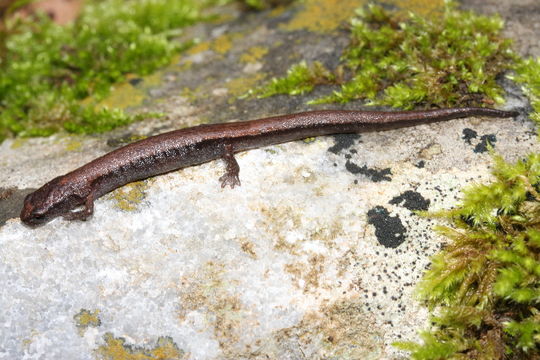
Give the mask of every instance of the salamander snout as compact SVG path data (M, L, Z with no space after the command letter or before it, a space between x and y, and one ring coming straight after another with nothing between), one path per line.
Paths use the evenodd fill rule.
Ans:
M32 227L44 224L50 219L47 215L46 210L41 209L34 204L33 199L33 194L30 194L25 198L23 208L21 212L20 217L21 221L27 225Z
M61 183L61 177L57 177L32 193L26 196L20 216L21 221L27 225L33 227L44 224L54 218L60 215L64 209L66 204L66 200L69 196L69 191L68 193Z

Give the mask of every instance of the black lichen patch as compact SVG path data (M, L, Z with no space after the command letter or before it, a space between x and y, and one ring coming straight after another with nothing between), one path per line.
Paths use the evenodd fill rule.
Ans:
M365 165L361 167L357 165L349 160L348 159L345 165L347 170L353 174L360 174L365 176L369 178L374 182L391 181L392 179L390 175L392 175L390 168L382 169L377 169L369 168Z
M388 203L395 205L400 205L412 211L424 210L424 211L428 210L430 204L430 200L425 198L419 193L415 191L409 190L395 197Z
M463 128L462 135L463 133L462 139L464 139L467 144L472 145L471 142L472 139L477 138L478 134L475 130L469 128L465 128L464 130Z
M337 154L341 151L345 149L347 149L354 145L355 140L357 140L361 138L361 136L357 134L339 134L333 136L334 140L335 140L335 144L329 148L328 147L328 151L333 152L331 153Z
M377 206L368 211L368 223L375 227L375 234L380 244L388 248L396 248L404 242L406 230L398 216L391 217L388 212L383 206Z
M474 152L477 153L483 153L488 151L488 145L494 147L494 143L498 140L497 139L495 134L489 134L481 136L480 141L475 147Z
M473 150L476 153L483 153L488 151L488 146L494 147L494 143L498 140L497 139L495 134L488 134L480 136L479 141L475 146ZM473 144L472 140L478 138L478 133L474 130L469 128L465 128L462 132L462 139L464 139L466 143L472 146Z

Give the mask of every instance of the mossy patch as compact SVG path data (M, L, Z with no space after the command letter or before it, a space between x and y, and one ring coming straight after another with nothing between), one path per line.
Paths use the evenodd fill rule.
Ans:
M80 309L82 310L73 317L75 324L79 332L79 335L83 335L87 328L92 327L98 327L102 324L99 316L100 311L96 310L90 311L92 310Z
M98 2L87 2L79 18L74 22L64 26L57 25L44 14L23 18L18 17L2 18L0 42L5 49L0 55L0 140L8 136L47 136L61 129L77 133L92 133L103 132L142 118L129 115L118 109L110 109L97 106L98 101L109 94L111 85L125 79L129 74L146 75L158 68L169 63L173 56L190 45L189 41L184 44L174 40L181 28L207 18L200 13L202 9L215 1L199 1L149 0L137 1L106 0ZM132 104L140 102L140 95L130 97L138 100ZM88 96L93 100L82 103Z
M336 76L322 65L320 62L314 62L312 66L308 66L306 62L304 61L300 63L292 66L288 71L286 77L272 79L270 83L263 88L254 91L262 98L279 94L298 95L312 91L316 85L331 84L335 82Z
M534 112L530 116L533 121L540 125L540 58L530 58L528 59L520 60L515 68L515 75L510 76L508 77L523 85L523 90L530 100Z
M508 164L499 156L494 157L494 181L489 184L480 184L465 190L461 204L454 209L434 214L449 221L452 226L440 226L437 230L451 241L443 250L433 258L431 267L419 285L419 295L429 308L437 313L431 317L432 328L422 334L423 343L398 343L399 347L411 351L413 359L534 359L540 357L540 290L540 231L538 227L540 220L540 154L532 154L514 164Z
M159 337L154 347L150 348L146 348L127 344L125 338L117 337L110 333L106 333L104 337L105 344L99 347L95 352L96 358L104 360L179 360L184 358L185 352L176 345L171 337Z
M414 14L404 15L398 12L390 12L379 6L373 4L357 10L357 16L351 21L351 43L342 56L342 64L331 70L316 62L311 65L303 62L293 66L285 77L276 79L253 92L261 97L283 94L296 95L312 91L316 85L331 84L341 87L331 94L311 101L311 103L345 102L360 99L371 105L383 105L408 109L416 107L490 105L503 102L503 89L496 83L496 77L511 69L512 62L516 57L511 50L511 42L500 35L503 24L501 18L481 16L470 12L457 11L452 3L447 3L443 14L428 19Z

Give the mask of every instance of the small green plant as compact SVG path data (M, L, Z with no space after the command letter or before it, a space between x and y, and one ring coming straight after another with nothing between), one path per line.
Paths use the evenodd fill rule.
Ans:
M540 58L531 58L518 61L515 67L515 75L508 76L515 81L523 84L524 93L528 96L534 111L530 116L536 123L540 125Z
M444 250L433 258L431 267L419 285L419 296L434 313L431 318L432 328L422 334L423 344L408 342L395 344L400 348L410 351L413 359L540 359L540 231L540 154L532 154L512 165L507 163L499 156L494 156L494 181L486 185L477 185L465 191L463 201L454 209L436 214L450 222L452 226L439 226L438 231L451 240Z
M145 75L170 62L172 56L187 46L174 40L181 28L205 18L201 13L202 8L220 1L132 0L104 0L96 2L88 2L79 18L71 24L59 26L42 13L23 18L18 16L4 17L0 31L5 49L0 64L0 140L12 135L35 136L47 135L61 129L81 133L103 132L120 125L134 121L137 117L130 116L119 110L97 109L92 103L83 105L80 101L90 96L97 101L107 95L112 84L125 79L126 73Z
M310 67L308 67L305 61L300 63L289 68L286 78L274 78L265 88L260 90L260 97L266 97L279 94L297 95L312 91L316 85L333 83L335 80L335 75L326 69L320 62L316 62Z
M458 11L450 1L441 17L431 20L411 14L405 19L374 4L359 10L351 23L351 43L342 56L342 65L333 71L327 70L319 63L309 66L304 62L293 66L286 77L275 79L261 88L253 91L257 96L264 97L285 93L292 95L310 91L315 85L332 83L341 87L326 97L314 100L310 103L345 102L355 99L363 99L372 105L384 105L408 109L419 107L490 104L503 101L503 90L495 81L496 76L509 70L515 56L510 49L510 41L499 36L504 22L499 18L482 16L469 12ZM322 82L320 76L313 76L309 74L324 74ZM343 73L349 76L343 81Z

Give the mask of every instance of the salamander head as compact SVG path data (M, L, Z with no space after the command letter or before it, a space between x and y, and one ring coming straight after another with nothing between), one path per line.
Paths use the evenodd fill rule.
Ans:
M57 177L26 197L24 201L24 205L19 218L26 224L33 227L44 224L56 217L69 213L69 211L81 205L81 198L73 193L70 186L66 186L64 181L62 181L62 177Z

